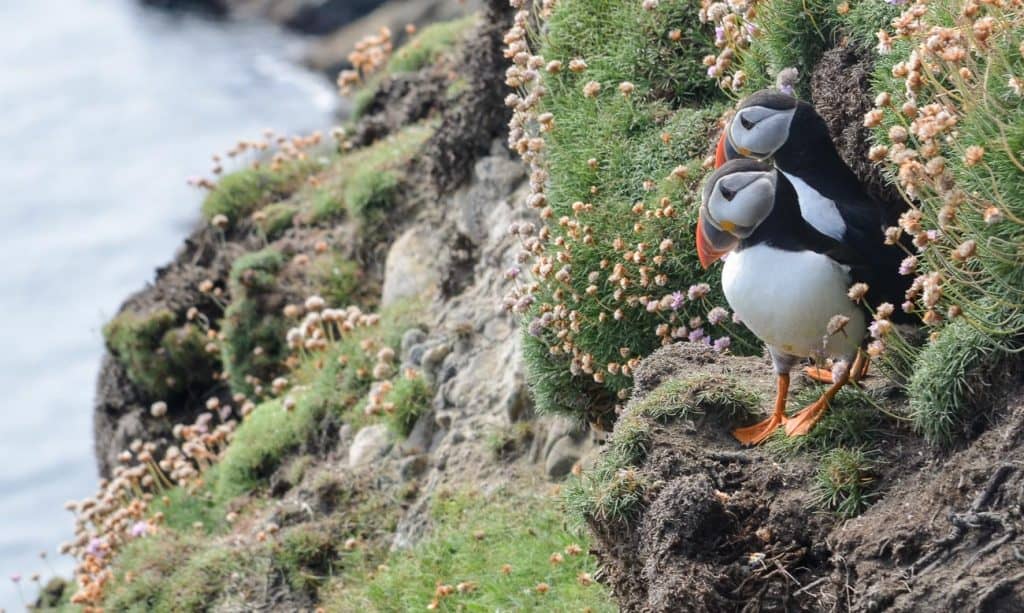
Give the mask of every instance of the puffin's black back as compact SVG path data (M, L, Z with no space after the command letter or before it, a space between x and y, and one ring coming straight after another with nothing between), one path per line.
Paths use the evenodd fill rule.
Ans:
M844 249L851 262L844 262L853 267L870 287L867 300L872 305L889 302L895 305L901 304L912 279L899 274L898 269L906 253L897 246L884 245L884 217L881 205L867 194L859 180L838 154L825 121L810 104L779 93L766 90L754 94L744 101L739 107L760 106L783 109L796 107L787 141L773 156L775 166L780 170L801 179L823 196L835 202L846 225L846 231L843 237ZM897 308L893 318L897 322L908 323L914 320Z

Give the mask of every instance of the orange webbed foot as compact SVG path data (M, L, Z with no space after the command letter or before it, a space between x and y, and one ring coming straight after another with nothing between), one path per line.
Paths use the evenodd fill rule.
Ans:
M784 421L779 415L773 414L772 416L756 424L734 430L731 434L742 444L748 446L758 445L763 442L778 428L783 425Z
M828 407L828 401L823 397L812 403L785 421L785 431L788 436L799 436L806 435L822 417Z

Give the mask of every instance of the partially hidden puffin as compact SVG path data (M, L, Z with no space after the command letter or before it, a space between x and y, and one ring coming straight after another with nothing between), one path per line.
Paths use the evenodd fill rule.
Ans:
M912 279L898 274L901 261L907 254L906 246L886 245L884 239L884 211L880 204L866 193L857 177L838 154L824 121L811 105L775 90L761 90L741 101L736 113L723 131L716 150L716 168L729 160L743 157L762 160L769 159L794 187L802 217L820 232L844 244L862 265L869 288L865 301L875 306L883 302L899 305L904 299ZM817 380L830 381L828 371L810 367L806 372ZM892 320L898 323L911 323L913 319L897 309Z
M740 443L751 445L760 443L781 425L789 436L806 434L827 410L828 405L865 358L859 350L865 336L867 318L864 309L849 298L847 288L863 279L864 270L845 244L819 231L801 215L797 191L785 173L756 160L738 159L727 162L710 175L704 186L697 228L697 251L702 264L706 267L727 253L721 281L727 302L744 324L768 346L777 377L777 394L772 415L760 423L733 431ZM836 363L834 382L817 401L788 418L785 411L791 369L803 358L832 358Z

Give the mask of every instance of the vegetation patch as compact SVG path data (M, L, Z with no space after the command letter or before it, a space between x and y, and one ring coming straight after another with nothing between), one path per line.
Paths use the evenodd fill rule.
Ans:
M994 400L999 385L1006 382L1007 367L1010 357L995 339L961 320L944 327L937 337L920 351L908 387L910 413L914 429L934 444L947 445L969 433L971 426L978 424L979 412Z
M829 451L822 456L813 487L817 504L844 519L855 517L864 511L879 494L876 490L876 474L875 463L867 453L862 450L838 447Z
M433 123L428 121L402 128L397 132L368 146L338 156L321 175L318 185L298 198L304 203L302 219L314 223L325 221L346 214L352 219L358 221L366 228L372 228L384 221L387 213L393 206L404 182L407 165L434 131Z
M408 611L429 608L444 611L471 610L539 610L558 611L577 610L608 611L616 610L604 588L595 583L596 562L587 555L588 541L565 531L560 515L548 497L530 493L536 486L519 484L487 496L477 493L461 493L437 499L433 509L434 529L428 537L410 550L392 553L380 568L362 581L339 581L333 590L325 592L324 607L329 611L350 611L356 609L379 611Z
M647 9L640 3L618 3L593 0L570 0L556 4L545 23L536 27L522 20L505 40L516 64L509 69L508 83L521 89L506 101L517 110L510 125L510 143L531 165L531 194L528 200L546 221L541 229L527 223L515 227L523 248L526 270L512 270L517 282L505 305L525 317L527 367L539 411L564 413L588 421L609 421L615 404L628 397L637 362L663 344L685 339L739 352L755 351L758 343L724 310L717 269L703 271L692 246L704 160L714 143L724 98L695 59L711 51L711 31L699 22L697 2L662 3ZM531 44L544 60L529 57ZM528 41L526 31L540 32Z
M210 350L210 341L202 330L191 322L178 327L174 314L165 308L143 315L127 310L121 312L104 327L103 334L108 348L125 368L129 379L151 398L160 399L183 393L191 387L209 381L219 365L218 352Z
M307 396L301 396L291 411L284 410L282 400L267 401L259 405L239 427L217 470L214 490L219 501L225 501L260 488L281 464L286 455L297 449L312 436L324 415L324 404L314 402Z
M592 521L627 524L641 509L648 484L639 469L647 457L652 441L652 421L688 420L709 417L731 423L750 416L760 404L760 397L744 389L740 381L730 378L698 374L665 382L642 399L628 407L625 413L617 422L609 443L594 467L568 483L564 501L570 516L578 522Z
M286 199L303 185L306 179L318 165L308 160L288 160L274 168L267 166L243 169L224 176L206 198L202 206L202 214L209 221L218 215L224 215L233 223L268 204Z
M389 406L385 413L386 421L391 429L401 436L408 436L419 417L428 411L433 397L433 391L422 375L414 371L404 373L393 380L390 391L385 395L385 401Z
M282 369L281 363L286 354L285 339L286 324L281 312L282 307L277 280L284 263L284 255L275 249L269 248L237 258L233 265L229 283L232 301L225 313L222 329L225 340L223 344L223 360L227 376L233 390L248 393L253 390L255 380L268 381Z
M476 23L478 19L474 14L460 19L432 24L424 28L414 36L394 53L387 64L386 71L392 74L407 72L414 72L436 63L445 55L452 55L461 40L469 29Z

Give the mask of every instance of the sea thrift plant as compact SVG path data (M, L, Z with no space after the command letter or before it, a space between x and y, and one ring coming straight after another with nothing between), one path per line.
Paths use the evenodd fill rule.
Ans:
M980 331L1009 343L1024 330L1024 261L1019 247L1024 237L1024 193L1019 189L1024 175L1024 103L1017 85L1024 76L1024 5L1020 2L945 1L908 3L889 29L877 32L879 54L877 106L864 116L864 125L874 129L877 141L870 153L871 159L885 166L911 206L886 233L889 243L909 236L915 248L901 264L900 273L915 277L901 309L918 313L935 329L960 316Z
M711 32L699 25L695 6L684 3L627 3L584 23L577 20L582 11L570 1L531 4L515 0L514 26L505 35L506 84L514 90L505 100L514 113L509 128L509 145L530 167L528 204L540 220L515 223L508 229L521 243L517 267L505 273L511 288L503 306L523 317L531 378L541 409L565 412L603 423L616 402L628 397L631 378L639 360L661 345L677 342L702 342L721 350L754 351L755 344L724 308L716 270L702 271L693 248L698 189L721 107L716 104L715 86L704 79L698 57L710 48ZM613 44L630 50L621 57L606 57L597 52Z
M146 537L160 530L165 516L160 512L154 512L152 506L157 496L173 487L193 490L202 485L202 473L218 461L226 449L238 424L231 406L218 404L215 411L203 413L192 425L177 424L174 428L175 443L169 446L158 461L156 456L158 448L155 443L135 440L119 456L120 465L113 470L112 478L101 480L97 494L84 500L68 502L64 507L75 515L75 539L60 546L60 552L76 559L75 577L79 588L70 601L88 611L100 611L105 587L113 578L110 566L120 549L132 540ZM156 414L166 414L166 404L161 401L154 404L151 410ZM244 403L248 401L243 397L238 397Z

